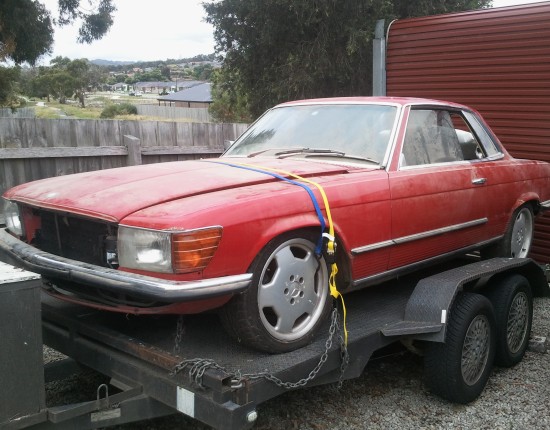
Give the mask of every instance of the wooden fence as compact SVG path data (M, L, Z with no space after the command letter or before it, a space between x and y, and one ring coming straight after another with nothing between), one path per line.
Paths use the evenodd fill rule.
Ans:
M33 118L36 116L33 108L25 107L23 108L19 108L15 110L11 110L10 108L0 108L0 117L17 118Z
M0 118L0 194L18 184L49 177L81 172L131 165L212 157L222 154L224 140L235 140L246 128L247 124L229 124L141 121L97 120L62 119Z
M187 119L194 122L211 122L213 121L209 113L207 108L193 108L169 106L161 106L149 104L138 104L136 107L139 115L166 118L175 120L182 119Z

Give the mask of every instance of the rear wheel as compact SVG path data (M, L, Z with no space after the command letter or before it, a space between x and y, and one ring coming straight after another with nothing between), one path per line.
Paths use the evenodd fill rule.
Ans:
M327 266L323 257L316 256L315 251L314 235L304 234L299 236L287 234L271 241L257 257L251 268L253 274L252 283L247 291L233 298L221 311L222 321L228 332L243 343L266 352L275 353L290 351L306 345L312 340L316 332L327 316L330 309Z
M502 240L497 244L481 251L484 257L499 257L526 258L529 253L533 238L534 228L534 216L532 208L528 205L524 205L517 209L514 213L509 226L508 230Z
M474 400L481 394L491 373L495 351L495 321L493 309L489 300L482 295L469 293L461 293L456 299L450 314L445 343L430 343L426 349L425 358L425 373L427 385L432 392L450 401L460 403L468 403Z
M485 295L491 300L494 308L497 326L497 340L495 364L505 367L511 367L521 361L528 346L529 336L531 329L533 309L533 299L530 285L526 278L518 274L508 276L496 282L489 289Z

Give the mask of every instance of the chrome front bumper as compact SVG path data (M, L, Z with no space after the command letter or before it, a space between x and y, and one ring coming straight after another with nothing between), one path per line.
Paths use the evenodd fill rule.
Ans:
M206 299L241 292L249 286L253 274L244 274L192 281L175 281L140 275L80 262L44 252L15 238L4 229L0 229L0 261L3 253L7 258L8 262L12 262L19 266L53 280L58 279L69 281L107 291L137 295L143 298L166 302L180 302Z

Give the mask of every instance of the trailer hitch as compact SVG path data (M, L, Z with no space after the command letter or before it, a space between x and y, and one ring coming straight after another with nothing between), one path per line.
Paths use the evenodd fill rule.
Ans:
M109 392L107 384L102 384L97 387L96 403L96 407L98 411L109 408L110 407L109 402ZM104 393L104 397L101 397L101 392L103 388Z

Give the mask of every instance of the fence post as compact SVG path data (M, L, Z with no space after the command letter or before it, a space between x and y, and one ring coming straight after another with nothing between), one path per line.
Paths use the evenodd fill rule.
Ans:
M141 152L140 139L132 135L124 135L123 138L124 145L128 148L127 165L129 166L142 165L142 157Z
M375 28L375 38L373 41L373 93L372 91L373 96L386 96L386 43L384 31L385 20L377 20Z

